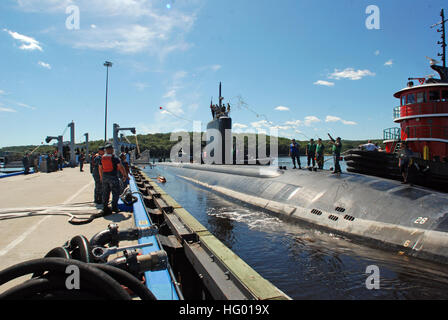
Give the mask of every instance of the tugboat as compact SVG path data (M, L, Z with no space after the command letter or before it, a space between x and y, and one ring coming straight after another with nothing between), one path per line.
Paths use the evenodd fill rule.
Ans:
M442 53L437 54L441 57L442 65L438 65L439 61L429 58L432 69L439 74L440 80L430 76L418 78L408 78L407 87L395 92L394 97L400 100L400 105L393 109L394 122L400 124L400 127L389 128L384 130L383 135L385 152L376 152L361 150L350 150L345 158L347 165L347 171L397 180L402 179L398 166L398 156L403 144L407 144L413 155L411 165L409 169L409 182L419 185L442 191L448 192L448 69L446 65L446 51L445 22L446 22L443 8L440 13L442 20L431 27L441 26L437 31L442 33L442 41L437 42L442 46ZM419 85L414 85L413 80L418 80Z

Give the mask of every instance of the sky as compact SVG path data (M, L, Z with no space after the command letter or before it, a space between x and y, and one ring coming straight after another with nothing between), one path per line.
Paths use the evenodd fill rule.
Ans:
M222 81L224 101L232 105L233 131L244 132L277 129L278 135L301 140L320 137L327 138L327 133L347 139L382 138L383 129L394 127L392 109L400 103L392 94L406 86L407 77L420 77L433 74L426 56L438 59L440 34L429 27L441 20L440 11L446 1L389 0L385 1L341 0L336 1L268 0L250 0L228 1L205 0L0 0L0 147L19 145L40 144L48 136L64 135L64 141L69 139L68 124L74 120L76 143L82 142L86 132L92 140L104 139L104 126L106 69L103 65L106 60L114 63L109 72L108 113L108 138L112 137L112 124L116 123L123 127L135 127L139 134L187 130L193 131L195 121L200 121L203 130L211 119L210 100L218 102L218 84Z

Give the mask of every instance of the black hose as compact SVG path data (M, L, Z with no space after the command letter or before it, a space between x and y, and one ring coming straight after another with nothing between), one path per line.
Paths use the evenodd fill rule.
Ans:
M49 257L58 258L70 259L72 258L70 253L66 248L62 247L57 247L48 252L45 256L45 258L51 258ZM39 272L37 273L33 273L32 278L36 278L42 276L43 274L43 272Z
M119 231L114 234L115 231L109 230L111 229L104 230L96 234L90 239L90 243L91 247L103 247L107 244L109 245L116 246L119 241L130 241L139 239L139 229L135 228Z
M109 229L105 230L104 230L96 234L90 239L90 243L92 247L104 247L104 246L112 241L112 231Z
M73 259L80 260L80 261L88 263L93 262L93 257L91 251L91 247L87 238L81 235L80 235L73 237L70 242L70 248Z
M66 270L68 266L78 266L80 273L80 287L94 287L105 299L116 300L131 300L129 294L123 289L119 283L106 273L97 268L85 263L74 260L69 260L61 258L45 258L41 259L37 259L17 264L6 269L0 272L0 285L8 282L16 278L32 273L48 272L56 275L65 275L62 278L64 286L67 278ZM32 282L34 279L24 284L20 285L18 289L13 288L0 295L0 299L4 299L15 292L23 290L26 292L26 288L41 288L49 285L44 281ZM52 284L52 286L60 286L60 281L56 281L57 284Z
M70 259L72 258L69 252L66 248L61 247L57 247L48 252L45 256L45 258L53 257L57 257L66 259Z
M0 299L7 300L44 299L61 299L64 297L71 300L77 299L104 300L104 294L96 288L83 284L83 287L78 290L67 290L65 283L66 275L62 276L62 275L57 276L53 275L47 275L41 278L35 278L25 282L8 290L0 296Z
M93 214L91 216L87 218L83 218L77 217L75 216L70 219L69 220L68 222L73 225L82 225L90 223L94 220L103 217L108 216L112 214L112 212L110 208L106 206L101 213Z

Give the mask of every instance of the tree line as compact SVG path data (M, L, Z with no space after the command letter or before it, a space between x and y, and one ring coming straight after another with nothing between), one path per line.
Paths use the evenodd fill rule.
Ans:
M152 157L162 157L169 158L171 149L179 141L170 141L171 133L158 133L154 134L137 135L138 144L141 152L149 150ZM13 146L0 148L0 157L6 152L16 153L17 157L22 156L27 152L30 152L35 149L38 145L28 145L24 146ZM290 139L283 137L278 137L278 152L279 156L287 156L289 152L289 148L291 141ZM342 152L358 147L361 144L367 143L367 140L342 140ZM34 152L38 154L42 154L55 151L57 147L54 145L42 145ZM89 141L89 150L93 152L98 150L99 146L104 145L104 140ZM309 141L301 141L297 140L297 142L300 146L300 152L303 156L305 153L305 148ZM331 154L331 147L330 140L324 140L323 142L327 154ZM75 144L75 148L79 151L85 152L85 143ZM254 134L234 134L234 136L245 135L245 148L247 151L248 137L249 136ZM373 143L377 143L382 147L384 147L382 140L377 139L372 141ZM269 147L270 137L266 136L267 152L269 155ZM136 143L135 136L129 136L128 139L131 143ZM193 144L193 133L189 131L191 147ZM201 146L205 147L206 142L202 141ZM257 148L258 146L258 138L257 140Z

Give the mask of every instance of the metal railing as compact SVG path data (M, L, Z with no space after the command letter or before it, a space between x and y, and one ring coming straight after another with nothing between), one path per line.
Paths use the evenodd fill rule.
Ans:
M448 127L446 126L435 126L423 125L420 125L416 126L409 126L405 128L406 139L407 138L427 138L444 139L448 139Z
M395 107L393 110L393 114L394 120L402 117L422 115L429 114L448 113L448 103L443 103L437 102L439 103L427 103L410 105L402 106Z
M400 106L396 107L393 110L393 116L394 120L398 118L400 118Z
M395 127L393 128L384 129L383 132L383 139L386 140L400 140L401 138L401 129L397 127Z

